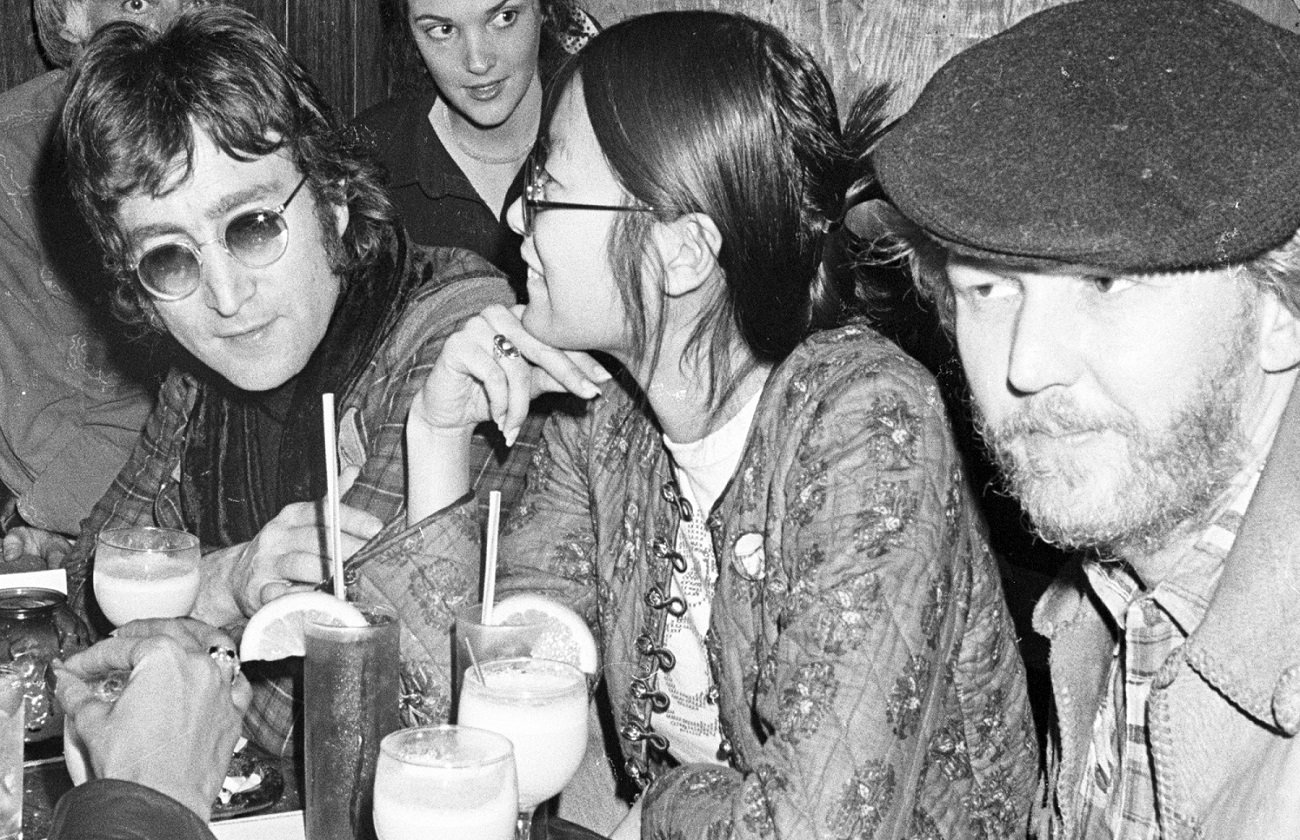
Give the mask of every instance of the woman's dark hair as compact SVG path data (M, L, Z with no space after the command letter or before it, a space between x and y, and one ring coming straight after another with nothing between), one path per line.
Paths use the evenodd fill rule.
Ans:
M196 130L205 133L224 154L239 160L253 160L284 149L304 176L315 199L323 231L333 231L332 207L347 205L350 220L341 240L331 247L332 268L343 278L375 261L387 243L394 214L367 146L345 126L306 73L267 28L247 12L228 6L200 6L185 11L160 34L131 23L113 23L92 37L80 62L63 118L71 190L102 246L114 280L113 301L116 314L129 325L154 326L151 301L135 277L126 241L115 219L120 201L133 194L159 196L192 170Z
M706 354L713 398L735 378L730 362L737 333L760 364L782 361L809 332L841 321L852 290L836 288L820 268L827 232L839 227L849 194L863 191L871 181L865 155L879 130L886 91L877 90L862 98L842 133L830 84L810 54L771 26L742 16L700 11L656 13L623 21L600 34L559 71L548 102L548 118L567 85L579 83L597 140L615 176L634 200L655 209L662 222L693 213L707 214L721 233L720 261L726 287L696 327L690 341L693 353ZM658 352L647 344L646 304L642 299L642 272L653 218L637 213L619 215L609 245L624 302L640 318L632 325L639 354Z
M385 54L385 71L390 95L398 96L433 90L434 84L416 45L409 21L409 0L379 0L381 24L386 43L393 45ZM594 24L576 0L538 0L543 22L538 57L538 75L543 84L547 83L576 49L585 42L590 33L586 28Z

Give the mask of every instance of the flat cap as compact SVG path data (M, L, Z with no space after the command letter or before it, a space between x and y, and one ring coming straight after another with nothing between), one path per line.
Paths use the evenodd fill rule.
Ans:
M1300 227L1300 36L1274 26L1228 0L1084 0L1044 10L954 57L935 74L916 102L880 142L873 159L885 193L900 211L950 250L1014 263L1069 262L1128 272L1207 268L1248 260L1287 241Z

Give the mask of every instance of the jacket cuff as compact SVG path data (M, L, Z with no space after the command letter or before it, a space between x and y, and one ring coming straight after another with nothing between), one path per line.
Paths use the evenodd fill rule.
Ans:
M187 840L216 840L207 825L199 816L176 800L150 788L131 782L114 779L95 779L73 788L62 796L56 806L49 840Z

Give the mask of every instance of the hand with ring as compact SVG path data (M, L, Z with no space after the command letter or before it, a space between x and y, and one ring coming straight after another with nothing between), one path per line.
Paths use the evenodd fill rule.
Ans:
M412 404L407 421L408 489L408 521L414 522L460 498L470 487L468 456L472 427L490 419L501 431L508 446L513 444L528 414L530 401L545 392L568 392L590 400L600 394L600 385L610 379L610 374L588 354L548 346L527 332L520 320L524 307L492 306L467 321L460 330L447 338L438 359Z
M218 793L251 696L251 688L236 668L232 644L217 643L215 656L200 646L191 626L142 636L142 627L135 627L131 634L111 637L55 666L58 699L66 711L65 741L69 746L69 769L74 753L90 777L121 779L153 788L183 803L206 821ZM115 700L105 698L95 685L106 674L129 674Z
M608 372L586 353L561 350L542 343L525 330L520 320L523 307L492 306L465 323L461 329L446 340L443 351L411 408L412 417L431 428L444 430L465 429L485 420L494 421L511 444L525 418L531 399L544 392L567 392L589 399L598 395L600 385L610 378Z

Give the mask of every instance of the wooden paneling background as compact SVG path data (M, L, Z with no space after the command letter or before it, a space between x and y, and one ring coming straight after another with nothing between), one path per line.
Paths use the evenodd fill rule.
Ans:
M1059 0L583 0L585 6L605 25L631 14L668 9L708 8L747 13L774 23L813 51L823 63L842 103L872 81L892 81L898 86L892 109L898 113L911 103L931 73L956 52ZM315 76L327 96L348 117L410 84L409 53L401 49L402 31L385 11L395 0L232 0L260 16ZM0 0L0 91L42 73L44 67L36 47L28 0ZM1278 24L1300 33L1300 0L1239 0L1244 6Z
M400 85L389 58L394 26L384 23L380 0L231 0L235 4L250 10L267 24L310 71L328 97L347 117L387 97L390 88ZM0 89L7 89L37 75L46 69L37 48L28 0L0 0Z
M907 108L936 69L962 49L1062 0L583 0L584 6L604 24L629 15L661 10L705 8L744 13L771 23L811 50L821 60L844 111L854 95L871 83L892 82L897 88L890 107L896 115ZM1300 0L1238 0L1243 6L1279 25L1300 33Z
M6 89L33 77L43 71L44 67L37 53L34 27L31 20L30 0L0 0L0 88Z

